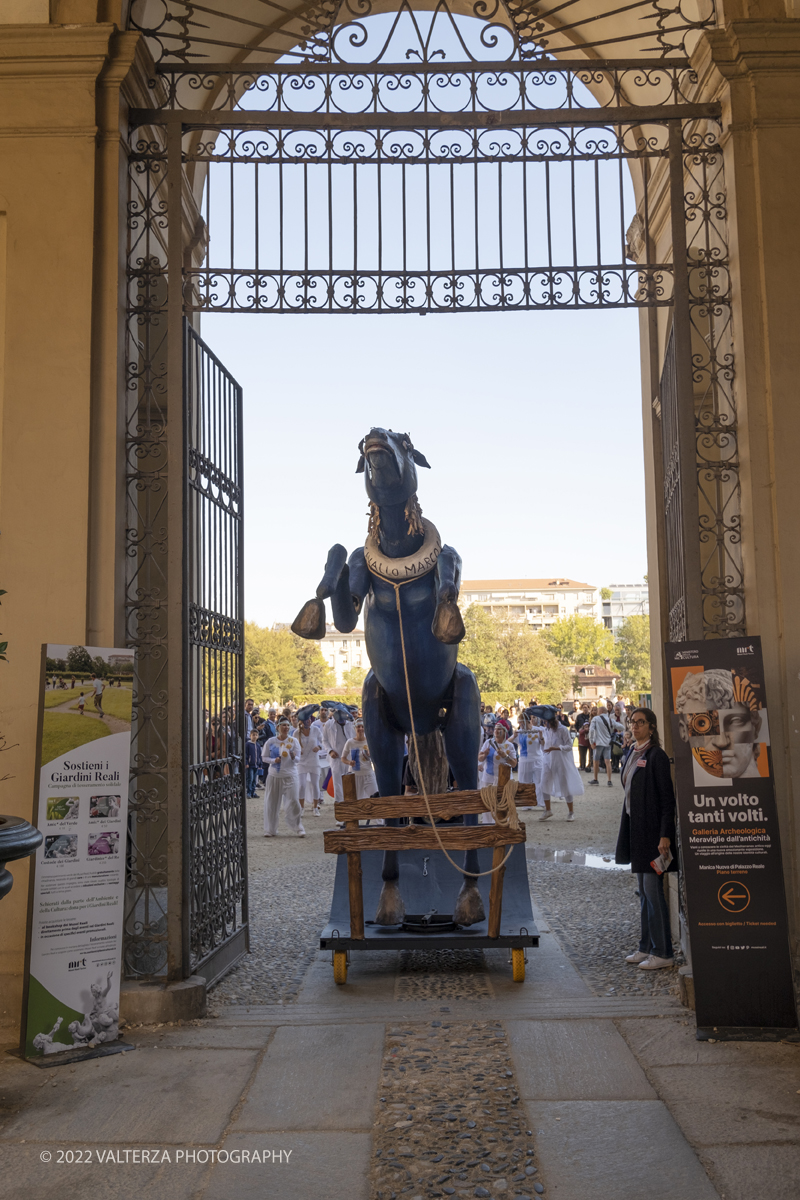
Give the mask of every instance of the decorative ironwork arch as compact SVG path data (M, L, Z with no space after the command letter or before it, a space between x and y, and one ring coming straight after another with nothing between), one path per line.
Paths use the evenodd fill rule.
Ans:
M151 108L130 113L128 393L128 640L138 648L128 965L130 974L187 973L212 957L223 964L243 941L242 822L232 814L242 784L236 755L188 758L190 782L169 772L183 696L203 695L203 686L175 691L183 660L205 663L207 628L226 631L226 645L211 647L230 665L241 650L237 615L184 594L183 624L168 616L198 529L180 514L198 510L192 453L183 424L199 378L197 364L211 361L191 333L193 375L184 356L184 322L200 311L382 313L616 307L669 311L672 332L656 410L663 456L671 636L677 639L745 633L725 196L717 106L697 102L697 79L682 53L688 35L712 19L700 0L692 19L684 18L684 0L640 0L624 7L648 26L635 45L650 58L586 60L587 50L627 45L601 12L594 43L573 41L577 59L563 49L590 9L582 0L529 5L486 0L464 8L437 1L423 21L404 0L383 9L371 0L328 0L292 9L269 0L284 41L228 40L229 62L201 60L222 48L220 19L232 20L223 0L214 8L180 0L133 3L132 21L151 14L147 35L159 58ZM182 880L183 922L167 922L167 830L175 804L186 814L185 839L171 876ZM437 20L451 24L453 60L442 58L433 31ZM204 477L240 486L235 472L209 459ZM230 546L241 536L241 508L224 515ZM481 16L477 43L468 41L461 15ZM383 12L373 53L362 31ZM583 224L577 211L582 187L594 220ZM215 172L225 172L227 199L215 192ZM635 168L635 195L622 180L627 166ZM404 48L397 39L403 21L414 36ZM237 6L244 27L260 27ZM197 871L218 873L199 887ZM203 744L194 710L194 744ZM221 844L236 847L236 864Z
M200 65L230 61L232 65L265 64L289 53L325 61L330 50L332 30L386 9L379 0L303 0L294 6L278 0L216 0L208 5L189 0L131 0L128 26L145 34L155 61ZM527 60L553 60L574 55L595 59L611 59L622 53L654 58L685 57L693 34L716 23L715 0L627 0L626 4L608 3L598 11L597 0L466 0L456 6L461 15L472 15L492 25L512 29L520 56ZM428 0L415 8L433 8L437 0Z

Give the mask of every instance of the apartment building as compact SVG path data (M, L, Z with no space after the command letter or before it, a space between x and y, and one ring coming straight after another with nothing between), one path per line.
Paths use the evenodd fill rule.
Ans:
M574 615L587 615L599 620L601 616L601 604L599 590L595 585L560 577L537 579L497 580L466 580L461 582L459 603L464 608L476 603L490 613L512 619L525 620L536 630L546 628L558 619Z
M616 636L627 617L636 614L649 615L649 591L648 586L645 582L638 584L627 584L623 585L613 584L608 585L611 595L609 599L603 598L602 603L602 618L604 623Z
M336 675L336 686L343 686L343 674L353 667L361 667L368 670L371 665L367 654L365 638L363 629L357 629L349 633L341 633L331 624L327 624L325 636L319 642L320 649L328 665L333 668Z

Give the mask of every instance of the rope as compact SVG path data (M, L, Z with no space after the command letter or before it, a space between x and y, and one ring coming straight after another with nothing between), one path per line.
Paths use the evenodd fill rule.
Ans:
M481 796L492 808L492 812L498 824L509 824L509 828L518 829L519 825L514 800L518 783L510 780L506 786L499 805L496 798L497 792L496 787L482 789ZM421 787L429 819L441 851L452 866L463 875L472 879L492 874L504 867L513 850L513 845L509 848L501 863L483 872L468 872L456 863L443 845L431 808L421 768L419 783ZM404 635L402 612L400 600L400 586L412 580L403 580L402 583L391 583L395 590L396 606L398 613L405 681L411 728L411 732L418 764L420 760L411 696ZM498 815L504 809L509 821L498 820ZM487 793L492 792L492 801L488 800ZM512 818L517 824L511 824Z
M516 809L515 798L518 786L517 781L509 779L499 799L497 786L488 786L481 789L481 796L488 808L496 824L507 826L513 830L519 830L520 824Z

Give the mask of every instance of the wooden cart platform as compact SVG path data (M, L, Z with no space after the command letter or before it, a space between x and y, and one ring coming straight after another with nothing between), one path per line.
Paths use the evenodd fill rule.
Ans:
M344 828L324 832L325 851L339 855L330 918L320 938L320 948L333 952L335 980L343 984L350 951L386 949L418 949L511 948L515 979L524 979L524 949L539 945L539 934L533 919L527 872L524 823L517 831L501 825L438 825L438 832L445 847L460 864L464 849L477 848L481 872L501 863L509 847L513 850L504 866L493 874L479 877L477 883L488 915L481 923L448 931L412 932L400 926L379 926L364 916L376 912L382 885L383 850L399 850L400 884L407 913L452 914L464 876L447 860L430 825L377 826L358 825L359 820L393 817L427 817L427 809L423 797L354 798L355 777L343 776L346 800L334 806L337 819L346 823ZM433 815L447 820L465 813L481 813L488 809L477 790L432 795L427 799ZM516 804L536 804L534 785L519 785ZM508 778L505 769L499 780L502 788Z

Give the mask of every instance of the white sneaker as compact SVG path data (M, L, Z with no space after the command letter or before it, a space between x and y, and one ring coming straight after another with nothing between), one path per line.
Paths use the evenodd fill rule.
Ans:
M674 958L666 959L651 955L639 963L639 969L652 970L664 968L670 968L674 966Z
M569 822L573 821L575 818L574 812L569 812L566 819Z
M639 964L647 960L649 956L642 952L637 951L625 957L625 961L630 964Z
M305 837L306 835L304 828L301 825L296 836L301 837Z
M550 819L554 816L552 810L548 810L538 819L541 821L545 821Z

